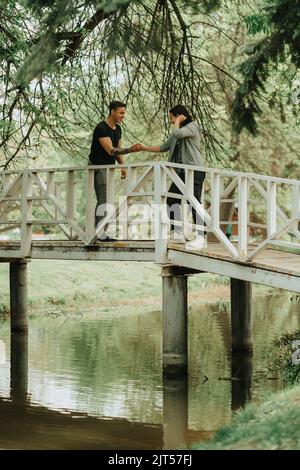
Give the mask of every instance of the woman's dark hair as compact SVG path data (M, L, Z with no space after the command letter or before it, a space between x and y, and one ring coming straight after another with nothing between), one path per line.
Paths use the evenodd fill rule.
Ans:
M182 114L183 115L187 117L187 118L182 124L182 126L184 126L188 124L193 121L193 120L192 116L185 106L178 104L169 110L169 112L175 116L175 117Z

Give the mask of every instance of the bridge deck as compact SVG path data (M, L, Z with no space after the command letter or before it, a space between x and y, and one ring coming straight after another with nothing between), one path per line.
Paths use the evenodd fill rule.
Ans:
M183 267L187 270L202 271L219 274L290 290L300 293L300 255L269 248L258 254L254 261L248 262L233 259L219 243L209 243L207 247L199 251L187 251L182 243L169 243L167 262L171 264ZM112 243L98 243L87 246L78 241L32 241L31 259L46 259L122 261L155 261L155 250L154 241L119 241ZM20 246L19 241L0 241L0 256L2 261L9 261L15 258ZM256 245L248 245L249 254L256 249Z

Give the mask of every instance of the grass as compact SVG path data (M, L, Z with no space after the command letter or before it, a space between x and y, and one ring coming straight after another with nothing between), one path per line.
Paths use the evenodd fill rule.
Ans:
M29 306L30 312L40 312L60 310L69 311L80 309L91 309L101 306L106 307L121 305L147 305L156 309L160 309L161 303L161 285L160 268L152 263L124 262L100 262L66 261L32 260L28 265L28 284ZM230 295L228 279L224 277L205 274L189 277L189 285L190 305L194 302L228 300ZM8 263L1 263L0 268L0 315L4 316L9 310L9 270ZM215 289L215 284L219 284L219 289Z
M230 425L219 430L211 441L205 445L200 445L194 448L202 450L291 450L300 449L300 386L296 386L274 394L265 399L260 405L254 404L247 405L245 409L237 412Z

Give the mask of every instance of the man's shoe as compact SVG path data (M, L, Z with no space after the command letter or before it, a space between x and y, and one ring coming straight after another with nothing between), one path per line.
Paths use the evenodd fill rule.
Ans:
M207 245L207 240L202 236L197 236L194 240L189 242L185 244L185 248L188 250L201 250L201 249L206 247Z

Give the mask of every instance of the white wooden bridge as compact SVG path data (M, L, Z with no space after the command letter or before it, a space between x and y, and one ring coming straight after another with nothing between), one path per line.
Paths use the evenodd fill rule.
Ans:
M300 181L210 168L196 168L207 173L201 205L193 195L195 167L162 162L147 162L116 166L105 166L107 177L107 214L95 232L95 211L94 176L99 167L18 170L0 172L1 185L0 204L0 261L11 263L11 305L13 329L26 329L26 262L31 259L104 260L151 261L162 265L163 288L164 350L165 365L186 362L187 275L205 272L220 274L231 278L233 347L251 349L251 312L250 305L251 283L259 283L300 293ZM200 250L189 250L178 240L171 238L166 202L167 197L177 198L181 207L181 217L174 221L185 236L195 229L208 231L207 244ZM97 237L107 226L117 241L112 243L97 242ZM196 226L191 221L190 208L194 209L202 222ZM235 235L227 239L225 227L232 224ZM120 167L128 168L127 180L120 180ZM185 170L185 183L175 172L179 167ZM168 191L174 182L181 194L173 194ZM46 228L52 234L43 236Z

